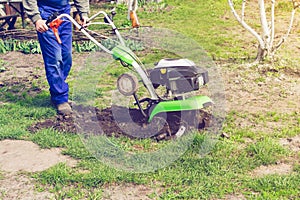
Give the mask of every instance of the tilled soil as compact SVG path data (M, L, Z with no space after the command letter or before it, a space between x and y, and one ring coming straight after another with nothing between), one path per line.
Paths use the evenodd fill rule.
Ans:
M118 137L123 135L132 138L147 138L152 137L158 139L163 139L170 138L177 133L181 126L183 126L187 129L196 129L201 130L208 126L208 123L211 117L208 112L200 111L174 112L168 113L168 116L158 116L153 119L151 123L147 123L147 118L143 116L139 109L127 108L118 106L114 106L100 110L100 109L91 106L73 105L73 114L69 116L57 115L57 116L37 123L29 127L29 131L33 132L33 133L39 130L47 128L52 128L58 131L73 133L82 133L91 135L104 135Z

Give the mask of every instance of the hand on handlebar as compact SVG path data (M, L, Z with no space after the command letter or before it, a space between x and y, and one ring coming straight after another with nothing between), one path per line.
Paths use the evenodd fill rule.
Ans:
M42 33L47 31L48 29L48 27L46 23L46 20L40 19L38 19L35 23L35 27L38 32Z
M79 23L81 26L86 27L87 25L88 19L90 19L86 16L82 16L80 17L81 19Z

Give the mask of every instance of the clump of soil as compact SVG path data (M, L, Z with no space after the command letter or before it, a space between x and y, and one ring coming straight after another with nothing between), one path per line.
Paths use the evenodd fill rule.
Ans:
M133 138L147 138L154 137L157 139L163 139L172 137L177 133L181 126L190 129L203 129L207 126L211 117L209 113L202 111L171 112L167 116L159 115L153 118L153 120L148 124L147 119L138 109L114 106L101 110L91 106L73 105L73 109L74 113L70 116L59 115L53 118L39 122L29 127L29 131L33 132L33 133L39 130L47 128L52 128L60 132L81 133L92 135L104 135L118 137L124 135Z

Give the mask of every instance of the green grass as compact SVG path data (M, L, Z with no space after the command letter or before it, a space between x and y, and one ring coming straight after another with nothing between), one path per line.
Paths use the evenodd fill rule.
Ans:
M280 139L299 135L300 120L298 112L289 113L279 113L274 111L251 113L231 110L227 115L222 131L230 135L229 139L219 138L217 143L206 156L199 156L203 146L204 136L200 134L196 135L187 151L177 160L169 165L151 172L139 173L118 170L109 165L98 160L87 149L81 138L75 134L59 132L50 128L41 130L35 133L29 133L28 127L37 122L55 116L55 110L50 103L48 90L31 97L20 86L16 85L11 87L0 87L0 94L0 111L0 140L9 139L21 139L33 141L42 148L63 148L63 153L72 157L79 162L75 167L70 167L63 163L58 164L45 171L30 174L36 181L37 192L47 190L54 193L56 199L101 199L105 188L109 185L120 184L132 184L133 189L136 184L143 184L150 188L159 188L161 192L157 194L154 192L148 196L157 199L212 199L225 198L229 195L241 194L248 199L299 199L300 169L299 164L295 164L293 172L286 175L269 175L261 177L252 176L251 171L262 165L273 165L280 161L292 158L299 158L299 153L289 151L278 143ZM240 39L232 37L229 27L238 25L233 19L224 20L222 17L229 9L225 0L213 1L191 1L167 0L162 9L151 5L144 7L148 11L153 9L157 12L139 12L140 20L143 25L150 25L172 29L190 37L201 45L213 57L219 59L238 59L242 57L253 58L253 51L244 49L245 42ZM79 86L76 91L71 91L75 97L77 101L88 103L95 98L99 99L95 104L100 107L105 107L111 102L107 95L114 86L114 80L128 69L119 68L117 63L113 62L105 69L95 65L90 59L87 64L91 70L96 69L101 71L93 74L96 78L92 84L89 80L91 72L82 70L79 75L74 72L70 87ZM171 141L156 142L150 139L140 140L132 140L125 137L116 138L112 137L109 142L130 154L139 153L148 153L164 147ZM171 53L154 50L148 53L136 52L143 62L147 64L155 62L164 57L175 56ZM115 19L118 25L126 25L126 10L120 6L119 11L120 15ZM263 83L266 77L261 75L254 81ZM237 123L240 119L248 122L243 128ZM0 64L6 67L10 65L0 60ZM279 74L285 65L278 65ZM41 84L38 80L32 87L36 87ZM101 152L112 156L114 152ZM239 67L229 66L239 71ZM274 73L268 77L276 77ZM96 96L90 95L95 91ZM1 172L0 179L4 176ZM246 75L241 72L241 76ZM286 6L282 4L277 6Z
M249 181L249 182L245 184L253 191L253 192L261 194L258 196L257 194L255 198L252 199L277 199L280 197L286 199L298 199L299 197L299 174L294 174L292 175L287 176L283 176L273 175L264 177Z

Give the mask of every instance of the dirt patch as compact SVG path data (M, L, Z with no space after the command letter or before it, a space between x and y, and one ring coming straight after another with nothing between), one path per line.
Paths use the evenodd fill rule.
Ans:
M226 97L228 102L227 109L242 112L256 113L272 111L280 113L291 113L300 109L299 99L300 83L299 75L296 69L294 74L289 71L276 71L269 65L263 65L256 69L247 67L246 65L242 65L235 69L230 67L227 64L222 67L222 74L225 79Z
M246 198L241 194L232 194L228 195L224 195L226 196L222 199L229 200L246 200Z
M0 59L2 66L6 69L0 73L0 90L2 87L6 87L5 92L6 94L10 92L19 95L25 93L32 96L42 91L41 77L45 76L44 74L42 56L36 54L30 55L25 55L18 52L8 52L10 53L0 55Z
M0 71L0 89L5 87L5 93L10 92L19 95L26 93L30 96L34 96L35 95L43 90L48 90L48 86L46 83L46 78L42 56L41 54L25 54L18 52L9 52L5 54L0 54L0 66L5 68ZM85 56L74 56L73 63L74 66L79 66L83 65L84 60ZM1 91L0 94L1 97Z
M21 174L9 173L11 174L6 174L0 181L0 199L7 200L15 199L30 200L41 200L54 199L54 195L46 191L41 192L37 192L34 185L34 180L25 175Z
M1 63L5 70L1 72L0 81L6 84L7 82L11 82L11 79L21 79L27 78L28 80L32 79L36 79L42 76L44 76L44 69L43 64L42 55L38 54L32 54L28 55L17 52L9 52L5 54L0 54Z
M293 170L293 166L289 164L283 163L278 163L280 164L265 166L260 166L252 171L251 174L251 176L256 177L261 177L267 175L274 175L272 174L283 175L290 174Z
M268 64L264 65L251 67L244 65L233 65L233 66L226 64L220 64L222 72L222 77L224 77L224 83L226 99L226 109L228 112L235 111L237 114L233 122L237 127L249 129L254 132L262 132L268 134L274 134L274 130L277 128L286 127L288 122L292 126L297 126L297 121L295 117L285 120L275 120L271 121L271 117L267 117L269 113L274 113L279 116L294 116L295 112L299 112L300 108L299 94L300 90L300 78L299 69L292 70L290 69L278 70ZM258 120L260 116L268 120L266 121Z
M290 138L284 138L280 139L279 143L284 146L289 148L290 149L295 152L299 152L300 150L300 135L297 135L297 136Z
M65 162L72 166L76 164L76 161L67 156L63 156L61 153L61 149L56 148L54 149L42 149L37 145L29 141L13 140L4 140L0 142L0 170L8 172L19 172L17 171L33 172L42 171L52 166L61 162Z
M154 198L150 198L149 195L159 196L159 194L163 191L157 189L153 189L145 186L143 185L135 185L128 184L124 185L117 185L109 186L104 189L103 196L103 200L118 200L122 199L139 200L143 199L144 200L149 200Z
M0 142L0 170L6 172L0 180L0 199L15 199L30 200L49 199L53 199L54 195L46 191L42 192L37 192L34 185L34 180L30 178L26 175L21 173L26 172L36 172L45 170L60 162L66 162L69 166L74 166L77 162L69 157L61 154L61 149L56 148L54 149L40 149L38 145L28 141L14 140L4 140Z

